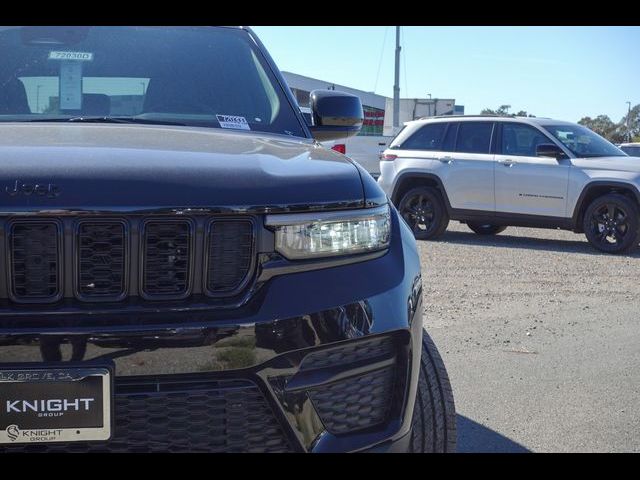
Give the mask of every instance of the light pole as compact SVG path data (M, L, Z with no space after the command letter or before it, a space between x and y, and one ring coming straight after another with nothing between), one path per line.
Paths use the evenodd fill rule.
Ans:
M394 134L396 133L399 126L400 95L399 77L400 75L400 54L401 50L400 41L400 26L396 26L396 39L395 62L394 82L393 93L393 120Z
M42 85L38 84L36 88L37 95L36 96L36 112L39 113L40 113L39 108L39 92Z
M628 142L631 142L631 138L630 121L631 102L629 101L625 102L628 104L628 112L626 121L627 131L627 136Z

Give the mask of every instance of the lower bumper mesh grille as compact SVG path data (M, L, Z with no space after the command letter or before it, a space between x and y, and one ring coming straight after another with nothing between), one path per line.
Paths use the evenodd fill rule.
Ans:
M65 451L76 452L220 452L285 452L291 449L280 425L260 389L250 381L233 381L229 380L186 390L172 388L165 392L138 392L116 386L115 405L115 430L111 441L94 443L76 442L70 443L10 446L6 447L6 451L47 452Z
M388 337L374 338L376 339L357 341L346 345L309 354L304 359L300 367L301 370L309 370L353 363L367 359L373 359L382 357L395 355L395 346L392 338Z
M355 377L320 388L311 390L309 394L315 408L326 429L333 434L343 434L379 425L387 419L392 400L395 374L395 367L388 367Z
M375 369L365 373L353 375L338 381L309 389L308 394L320 419L328 431L336 435L349 433L383 424L388 418L393 404L397 363L397 347L393 337L384 336L376 338L358 340L343 345L315 352L305 356L300 366L300 372L337 368L346 370L376 363Z

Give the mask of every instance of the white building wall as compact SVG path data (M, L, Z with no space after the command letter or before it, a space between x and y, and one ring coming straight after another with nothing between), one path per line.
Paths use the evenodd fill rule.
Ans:
M439 115L452 115L454 112L455 99L400 99L399 118L399 124L401 128L403 123L423 117L429 117ZM393 131L393 99L388 97L386 101L383 136L393 136L396 132Z
M393 99L371 92L367 92L341 85L285 71L282 74L290 88L310 92L316 89L327 89L331 88L358 96L363 105L385 110L383 136L393 136L398 132L393 132ZM400 127L406 122L419 118L440 115L454 115L455 99L400 99Z
M335 90L346 92L360 97L362 104L371 107L384 110L387 98L383 96L371 92L367 92L351 88L346 86L325 81L289 72L283 71L282 74L290 88L293 88L310 92L316 89L326 89L335 87Z

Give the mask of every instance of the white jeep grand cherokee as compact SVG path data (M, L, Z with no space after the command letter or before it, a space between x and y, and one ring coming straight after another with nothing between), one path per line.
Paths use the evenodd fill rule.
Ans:
M595 248L608 253L624 253L637 246L640 241L640 158L627 156L623 151L585 127L572 123L543 118L476 116L451 117L446 116L408 122L381 157L379 183L412 229L417 239L430 239L442 235L451 219L465 223L477 234L496 234L511 226L565 229L584 234Z

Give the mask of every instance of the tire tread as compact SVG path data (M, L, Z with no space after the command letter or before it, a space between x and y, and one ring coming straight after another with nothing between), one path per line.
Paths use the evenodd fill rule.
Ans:
M455 406L452 389L447 372L441 357L433 341L423 329L422 349L420 373L416 403L414 410L411 451L423 453L431 452L438 453L455 452L457 439Z

